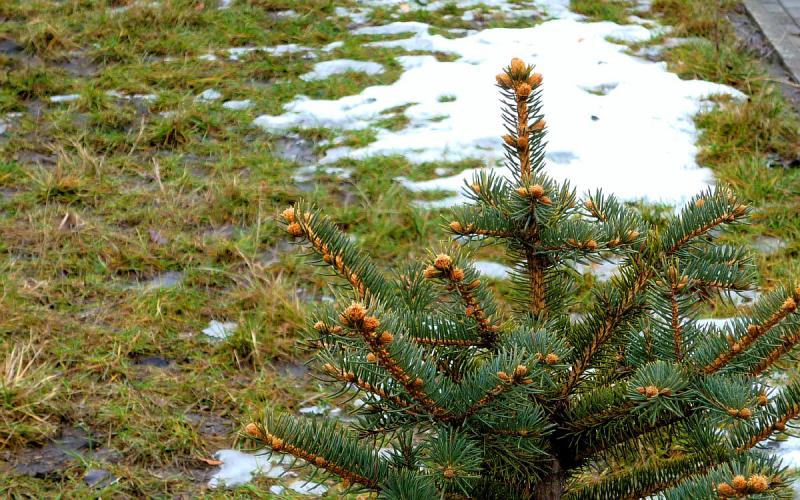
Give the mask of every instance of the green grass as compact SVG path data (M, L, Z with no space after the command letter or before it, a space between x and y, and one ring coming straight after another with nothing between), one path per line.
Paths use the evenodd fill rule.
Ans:
M299 163L278 156L280 138L251 127L255 115L278 112L297 94L330 99L358 93L367 86L392 83L400 74L399 49L365 48L362 41L378 38L352 37L346 21L332 16L334 5L356 6L348 0L246 0L226 10L215 10L213 1L163 0L158 7L135 6L113 15L110 8L134 2L18 0L0 3L0 39L14 40L24 52L0 57L0 113L24 112L0 140L0 411L0 448L14 452L46 442L61 426L82 426L123 457L116 465L77 461L52 479L8 475L0 463L0 496L85 498L93 495L147 497L197 496L226 497L224 492L208 492L192 476L212 469L202 459L235 442L235 435L209 436L187 414L227 419L234 426L272 400L293 411L320 394L315 379L286 373L306 358L297 343L310 303L329 294L321 276L304 265L272 220L286 205L302 197L322 207L384 265L424 256L427 248L443 237L441 212L416 209L413 201L440 198L448 193L411 194L394 182L397 175L419 180L476 167L477 162L411 164L398 156L340 163L351 174L347 181L319 170L306 182L293 181ZM748 102L728 102L696 119L702 131L700 160L757 207L754 223L726 237L750 243L762 235L785 240L786 248L759 257L765 286L799 275L798 170L766 167L797 157L797 117L764 75L757 61L737 43L723 14L735 4L697 0L655 1L652 10L681 35L708 39L677 47L664 54L669 66L684 78L703 78L730 84L750 94ZM242 58L247 64L225 61L227 47L291 43L318 48L339 39L345 42L328 57L375 60L388 69L381 75L349 74L311 83L298 79L314 65L300 54L273 56L255 51ZM298 131L318 154L337 136L343 145L364 146L383 129L396 130L406 125L405 106L387 112L377 127L340 135L324 128ZM451 6L436 13L375 8L370 17L376 22L388 22L390 14L434 24L441 31L472 26L461 19L464 9ZM573 6L594 19L623 20L629 13L626 3L583 0ZM215 88L227 99L251 99L256 106L243 112L223 109L218 101L199 104L194 97L207 88ZM212 344L200 332L213 319L238 322L239 330L227 341ZM90 467L106 467L120 480L100 492L89 489L81 478ZM181 282L172 288L148 289L137 285L167 272L181 272ZM481 6L480 26L521 26L530 21L509 20ZM261 478L235 492L240 497L257 496L275 480ZM170 369L137 365L145 355L171 360ZM119 100L106 92L155 95L154 100ZM47 97L67 93L81 94L76 102L51 104ZM292 8L301 15L277 18L275 11ZM196 59L207 52L217 54L217 62ZM487 248L483 257L499 257ZM508 284L495 284L501 294Z

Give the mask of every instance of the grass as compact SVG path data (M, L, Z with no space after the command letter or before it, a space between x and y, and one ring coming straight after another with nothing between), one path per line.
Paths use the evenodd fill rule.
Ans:
M278 154L280 139L250 126L257 114L276 113L297 94L326 99L355 94L367 86L390 83L400 76L399 49L365 48L341 16L332 16L334 6L357 8L354 1L247 0L221 11L213 3L167 0L155 6L130 1L66 2L16 0L0 4L0 40L12 40L21 50L0 57L0 113L21 112L0 142L0 333L0 441L9 455L43 443L66 425L86 428L107 448L116 450L123 459L111 466L89 456L47 479L10 475L0 466L2 496L226 496L225 492L207 492L198 478L212 469L205 461L215 450L233 445L234 434L210 435L197 419L222 419L232 427L271 400L292 411L320 396L316 382L302 371L303 352L296 346L309 304L329 295L320 276L302 265L272 220L286 204L303 197L321 206L385 265L423 256L426 248L442 237L440 212L416 209L413 201L445 194L411 194L394 182L397 175L417 180L476 167L475 162L412 164L397 156L340 163L351 174L347 180L316 170L307 181L294 181L299 164ZM736 3L699 0L654 0L651 14L674 26L677 35L704 39L666 51L663 58L681 77L709 79L733 85L751 96L746 102L726 102L696 119L702 131L700 159L757 208L754 223L726 237L747 243L764 236L778 237L787 244L775 254L759 256L766 287L799 274L798 170L771 167L797 158L797 117L765 76L759 62L738 43L725 17ZM276 56L256 51L242 57L246 64L226 60L228 47L294 44L317 48L341 39L345 43L325 57L375 60L388 69L380 75L349 74L311 83L298 79L314 65L299 52ZM465 9L450 6L437 12L377 8L368 13L373 22L387 22L391 16L432 23L443 35L456 28L518 26L529 21L507 20L488 7L477 8L473 25L461 19ZM383 128L393 130L406 126L404 106L387 113L376 127L343 135L342 145L368 145ZM628 3L582 0L572 7L596 19L623 21L630 12ZM109 469L120 480L99 492L88 489L82 477L92 466ZM233 337L215 344L199 333L213 319L239 324ZM335 130L298 130L314 155L329 146ZM241 497L258 496L275 480L262 478L236 491ZM161 288L142 285L169 272L181 274L177 285ZM231 112L219 104L226 99L252 99L253 109ZM194 97L212 87L224 98L203 104ZM140 364L148 356L170 361L166 369ZM49 103L49 96L79 93L75 102ZM109 92L152 95L153 99L114 97ZM276 16L276 12L292 8L298 16ZM648 217L658 220L657 210L647 207ZM196 58L212 52L216 61Z

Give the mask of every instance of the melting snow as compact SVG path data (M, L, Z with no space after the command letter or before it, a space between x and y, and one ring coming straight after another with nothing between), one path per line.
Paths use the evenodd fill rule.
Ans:
M251 100L246 99L244 100L233 100L227 101L222 104L222 107L227 109L234 110L242 110L250 108L252 104Z
M212 101L217 100L222 97L221 93L214 89L207 89L200 94L196 97L196 101L203 102L208 102Z
M206 335L215 339L223 340L227 338L236 331L238 325L234 322L220 322L215 320L209 321L209 326L201 331Z
M305 495L323 495L327 491L327 487L323 485L318 483L310 482L303 480L297 480L288 486L290 489L298 493Z
M473 267L483 275L490 278L501 280L508 278L511 271L509 267L496 262L486 261L477 261L473 263Z
M721 93L742 99L743 95L730 87L703 81L684 81L666 70L666 64L647 61L624 53L625 47L607 40L647 41L656 31L635 25L621 26L610 22L586 23L564 9L567 1L547 1L548 12L560 18L527 29L488 29L453 40L431 34L427 23L401 22L355 30L356 34L412 34L400 40L373 42L377 45L446 52L460 56L456 61L442 62L429 55L402 56L398 59L407 71L393 84L365 88L360 94L333 100L314 100L300 95L287 105L282 116L260 115L254 123L270 131L281 131L297 127L326 127L342 129L363 129L385 116L381 111L412 103L405 111L410 126L398 131L378 129L377 140L362 148L339 147L328 151L321 162L328 163L346 157L361 159L371 156L398 154L415 163L479 158L496 167L503 154L500 136L503 129L497 103L497 90L491 77L515 55L534 63L546 77L543 89L544 109L548 123L547 172L558 180L571 179L579 191L601 188L624 199L680 204L713 182L711 171L696 164L696 130L692 117L709 104L703 100ZM473 177L473 169L449 177L405 184L410 190L441 190L459 192L465 180ZM461 201L455 196L436 203L441 206ZM597 95L585 89L608 88L606 95ZM453 95L456 101L438 102L441 95Z
M72 102L78 100L81 96L78 94L70 94L66 95L61 95L51 96L49 99L50 102L57 103Z
M237 486L251 481L254 475L264 475L270 478L278 478L287 471L280 465L285 457L274 454L270 455L266 453L244 453L237 450L227 449L216 452L214 457L222 462L219 469L209 480L208 486L213 488L222 486L227 487Z
M316 63L312 71L300 76L301 80L309 81L325 79L331 76L348 72L362 72L370 75L380 73L385 69L382 65L378 63L367 61L361 61L349 59L338 59Z

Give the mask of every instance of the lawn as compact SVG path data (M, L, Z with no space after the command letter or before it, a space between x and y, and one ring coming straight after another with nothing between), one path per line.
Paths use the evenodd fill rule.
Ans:
M0 267L0 496L41 498L46 496L227 497L232 493L206 487L217 468L214 452L235 446L238 429L267 404L291 411L335 406L303 363L308 358L299 341L312 305L331 297L323 275L305 265L275 221L277 214L301 197L319 206L386 266L426 256L427 248L445 238L443 210L419 203L444 199L449 193L411 191L398 177L419 181L455 174L481 165L476 159L414 162L400 154L344 160L335 165L346 170L305 168L336 147L365 148L386 131L402 131L410 121L401 105L368 127L349 131L310 125L275 134L253 125L256 116L280 115L297 94L316 100L356 95L368 87L393 84L403 75L402 56L431 55L438 61L453 60L453 54L399 46L366 46L366 42L398 40L399 34L353 34L354 27L418 20L446 39L459 38L465 29L523 28L547 21L547 11L527 12L528 2L508 1L513 10L454 2L433 10L409 3L308 0L161 1L91 0L11 0L0 4ZM697 160L754 207L753 223L723 236L728 241L748 244L756 251L763 287L794 283L800 274L800 153L798 118L756 56L733 29L744 13L735 0L655 0L645 13L631 1L573 0L570 7L593 21L624 21L634 14L672 28L646 41L624 42L631 54L648 54L682 78L724 83L746 94L743 100L721 97L694 119L699 132ZM351 71L316 80L308 77L321 53L325 59L369 60L384 68L375 74ZM259 477L234 491L241 497L257 496L292 479ZM708 315L726 318L737 305L716 300L708 305ZM647 217L657 222L664 207L638 204ZM225 339L203 333L216 321L230 326L211 329ZM497 258L491 249L483 249L480 258ZM494 286L502 294L508 284L498 279ZM687 43L667 43L672 38L689 38ZM261 50L230 50L239 47L265 47Z

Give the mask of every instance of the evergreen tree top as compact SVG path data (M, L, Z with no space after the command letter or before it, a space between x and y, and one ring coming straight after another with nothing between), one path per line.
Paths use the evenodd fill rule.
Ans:
M720 227L744 222L750 209L724 186L700 193L662 228L650 226L635 210L599 190L579 198L568 183L559 184L543 172L546 124L541 112L542 76L516 57L495 79L502 97L507 177L483 171L464 189L470 201L454 210L449 229L454 237L423 262L414 262L390 276L382 270L318 210L299 203L281 213L288 232L345 282L335 306L320 306L309 330L308 345L316 351L315 365L337 393L356 390L365 403L351 426L269 412L245 428L245 436L256 444L297 457L313 468L341 478L345 488L377 492L380 497L413 499L430 497L622 499L659 495L669 498L792 498L784 466L758 447L800 415L800 383L793 382L779 390L769 386L768 375L778 361L791 355L800 340L799 289L779 288L761 298L751 311L721 327L698 322L700 298L722 292L751 290L755 285L755 265L744 250L715 242ZM493 293L470 261L470 245L502 245L513 263L513 314L501 316ZM584 315L574 321L576 264L612 259L623 262L612 279L595 287Z

